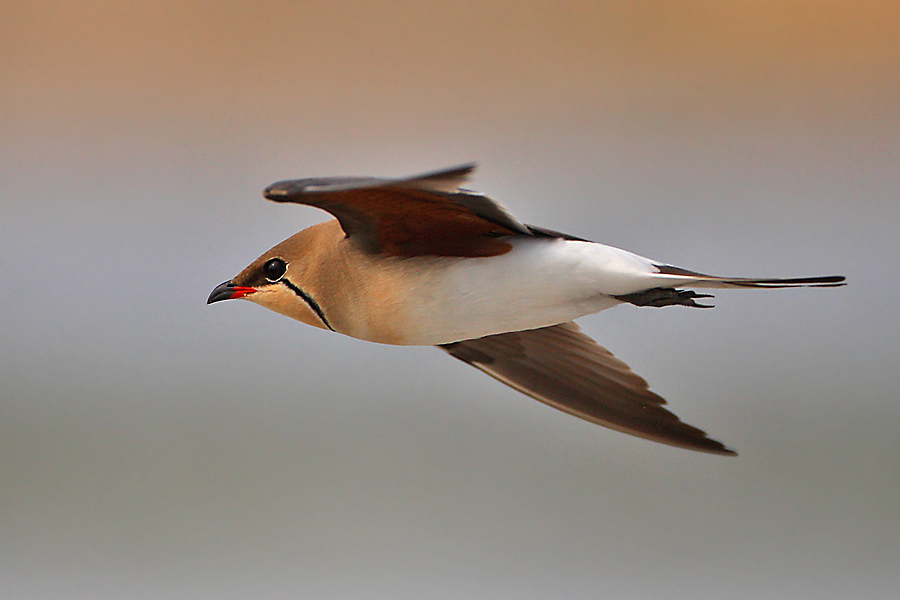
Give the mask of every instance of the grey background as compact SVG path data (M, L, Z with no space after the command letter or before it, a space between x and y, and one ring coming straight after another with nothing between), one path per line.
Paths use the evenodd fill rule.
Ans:
M452 3L100 2L4 2L0 13L0 585L7 598L889 598L900 585L898 297L900 10L888 2ZM210 290L278 241L326 216L314 210L266 203L260 190L275 179L331 175L405 175L473 160L481 164L472 187L496 197L522 219L707 272L753 276L845 274L851 285L840 289L717 293L715 311L621 308L580 321L587 331L648 379L679 415L742 452L736 459L707 456L653 444L594 426L545 407L432 349L377 346L313 329L246 303L203 304Z

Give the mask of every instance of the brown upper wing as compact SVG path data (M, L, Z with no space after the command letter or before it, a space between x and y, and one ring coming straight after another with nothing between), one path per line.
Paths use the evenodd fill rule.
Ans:
M474 257L499 255L509 251L512 246L502 238L512 235L531 235L531 231L518 221L499 204L482 195L463 190L459 187L476 166L472 164L403 179L349 178L320 178L280 181L265 189L265 197L274 201L304 204L324 209L336 217L347 236L367 252L406 257L424 255Z
M538 400L586 420L627 433L659 442L693 450L730 455L736 454L719 442L708 438L703 431L680 421L678 417L663 408L665 400L649 390L647 382L635 373L623 362L582 332L573 322L533 330L505 333L440 346L453 356L472 365L504 383Z

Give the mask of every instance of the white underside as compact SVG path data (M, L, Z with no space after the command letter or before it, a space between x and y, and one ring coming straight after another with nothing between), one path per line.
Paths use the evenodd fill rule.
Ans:
M512 251L497 257L430 259L426 262L405 262L409 282L414 282L405 298L403 333L404 343L412 345L434 345L500 333L543 327L565 322L612 307L621 303L612 296L632 293L663 286L681 285L691 280L684 277L661 275L653 265L654 261L623 250L595 243L545 238L516 240Z

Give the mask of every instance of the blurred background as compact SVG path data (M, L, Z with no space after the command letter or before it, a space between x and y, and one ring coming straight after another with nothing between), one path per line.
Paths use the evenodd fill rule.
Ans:
M6 598L888 598L900 587L900 425L896 262L900 256L900 8L892 2L301 2L259 1L57 2L5 0L0 8L0 468L0 585ZM402 176L474 160L481 164L471 187L497 198L523 220L621 247L695 270L743 276L847 275L849 286L833 290L717 291L715 311L623 307L580 320L586 331L645 376L679 416L739 450L737 459L710 456L658 445L591 425L533 401L431 348L397 348L369 344L302 325L246 302L204 305L209 292L274 244L327 216L313 209L265 202L261 189L277 179L337 175Z

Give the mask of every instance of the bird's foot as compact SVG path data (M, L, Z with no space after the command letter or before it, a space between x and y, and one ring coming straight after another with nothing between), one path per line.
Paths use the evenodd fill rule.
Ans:
M712 308L712 305L700 304L694 301L698 298L710 298L714 296L707 294L699 294L690 290L679 290L672 288L654 288L652 289L625 295L613 296L618 300L640 306L660 307L676 305L701 308Z

